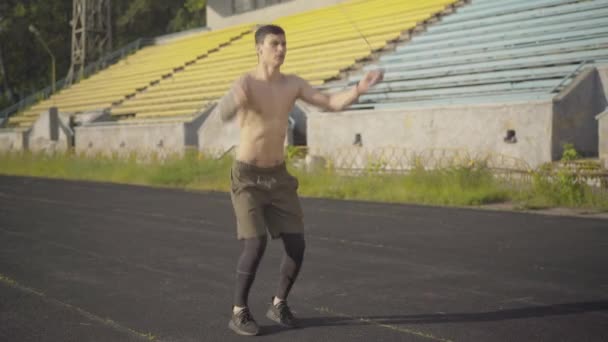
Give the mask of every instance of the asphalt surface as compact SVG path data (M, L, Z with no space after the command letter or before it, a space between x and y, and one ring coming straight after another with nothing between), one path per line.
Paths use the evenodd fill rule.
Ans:
M490 211L309 199L303 199L307 233L307 247L303 268L288 301L302 322L302 329L282 330L263 316L275 289L282 249L280 241L270 241L250 296L250 307L262 329L262 337L241 337L228 330L236 262L241 247L235 239L235 223L228 194L181 191L119 185L10 177L0 177L0 341L223 341L387 341L608 341L608 220Z

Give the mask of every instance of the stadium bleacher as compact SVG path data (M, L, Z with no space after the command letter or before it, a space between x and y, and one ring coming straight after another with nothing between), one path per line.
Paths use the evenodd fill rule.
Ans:
M147 47L103 71L79 83L56 94L9 119L9 125L15 127L30 127L40 113L55 105L63 112L74 113L91 110L111 109L111 113L116 119L143 118L180 117L186 120L195 115L209 103L216 100L225 92L237 76L256 66L256 59L253 38L254 24L246 24L221 30L207 32L166 44ZM282 71L288 73L296 73L314 85L321 85L327 80L337 77L341 72L385 45L453 4L454 0L407 1L395 0L353 0L319 9L281 18L273 22L285 28L288 39L288 56Z
M523 0L473 0L470 4L461 7L407 42L346 79L325 86L335 91L358 82L363 72L380 67L386 70L385 81L360 99L352 108L387 108L413 105L547 99L567 86L582 66L608 57L608 0L541 0L532 2ZM103 71L9 118L10 126L29 127L49 106L58 106L62 112L75 113L90 110L110 108L115 119L136 118L182 117L187 120L224 94L235 78L253 67L256 62L253 39L254 23L203 33L166 44L147 47ZM408 1L353 0L319 9L280 18L272 22L286 28L288 43L288 55L282 70L286 73L296 73L315 85L320 86L337 78L341 73L408 31L454 4L454 0Z
M385 70L385 81L360 99L352 108L390 108L427 105L545 99L549 99L569 84L582 68L608 56L608 0L547 0L533 1L511 0L472 0L471 4L460 8L405 44L398 46L393 53L382 56L378 62L364 67L363 71L381 68ZM332 90L337 90L360 81L361 75L353 75L345 82L336 85Z
M296 73L314 85L319 85L339 75L341 70L345 69L371 54L373 50L380 49L390 41L399 38L402 33L413 28L453 4L454 0L408 1L393 0L383 1L381 7L378 0L358 0L281 18L273 22L286 30L288 43L288 52L285 64L281 70L286 73ZM112 108L112 115L118 117L151 118L184 116L186 120L190 118L211 102L223 95L235 78L253 68L257 61L254 48L253 31L230 44L176 73L172 77L164 79L158 84ZM370 45L363 41L357 29L365 36ZM354 21L358 27L353 27Z

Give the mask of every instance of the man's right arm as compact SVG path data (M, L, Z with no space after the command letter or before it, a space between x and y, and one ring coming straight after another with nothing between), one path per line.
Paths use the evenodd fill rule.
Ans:
M244 107L247 101L247 96L245 79L242 77L236 81L225 95L220 99L215 108L213 112L217 112L220 119L224 122L230 121L235 117L239 110Z

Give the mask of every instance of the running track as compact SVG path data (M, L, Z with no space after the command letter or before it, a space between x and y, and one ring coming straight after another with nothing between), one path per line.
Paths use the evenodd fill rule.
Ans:
M269 244L250 297L252 311L262 328L263 336L252 339L262 341L553 341L608 341L608 220L547 216L532 214L310 199L302 200L306 216L307 248L302 271L290 297L290 304L303 323L302 329L285 330L275 326L263 316L275 287L282 247L278 240ZM145 341L152 337L161 341L242 341L249 338L234 335L227 327L231 303L234 271L240 245L235 241L234 220L227 193L190 192L130 186L0 176L0 341Z

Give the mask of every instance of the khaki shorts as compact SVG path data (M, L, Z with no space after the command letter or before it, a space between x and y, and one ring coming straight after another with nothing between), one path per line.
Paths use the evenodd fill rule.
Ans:
M244 239L265 236L268 231L273 239L280 237L281 233L304 233L303 214L297 192L299 184L297 179L288 173L285 163L269 168L262 168L235 160L231 170L231 196L237 223L237 239Z

